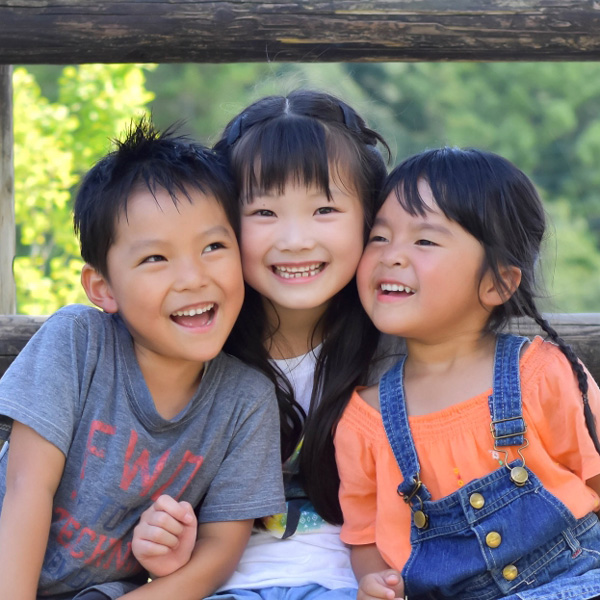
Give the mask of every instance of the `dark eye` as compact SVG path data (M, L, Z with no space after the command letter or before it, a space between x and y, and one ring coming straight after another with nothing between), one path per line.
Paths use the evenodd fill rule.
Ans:
M207 253L214 252L214 251L225 247L224 243L219 242L215 242L208 245L204 248L203 253Z
M315 211L315 214L320 215L325 215L334 213L339 212L338 210L333 207L329 206L325 206L320 208Z
M275 216L275 214L273 211L266 209L260 209L250 213L252 216L271 217Z
M429 240L421 239L422 240L417 240L416 245L423 246L434 246L438 245Z
M153 263L157 262L166 261L165 257L161 255L152 255L147 257L140 262L145 263Z
M383 242L387 242L388 240L384 236L378 235L373 235L369 238L368 243Z

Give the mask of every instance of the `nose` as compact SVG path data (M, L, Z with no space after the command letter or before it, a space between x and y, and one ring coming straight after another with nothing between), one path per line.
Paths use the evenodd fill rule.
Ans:
M386 266L390 267L394 267L398 266L403 267L407 266L408 262L408 257L405 246L399 242L391 242L384 247L381 258L381 262Z
M208 276L206 267L199 258L194 257L190 257L179 261L176 269L175 282L174 288L178 291L182 291L198 289L206 285L208 280Z
M315 244L315 240L311 228L311 224L302 219L294 218L291 217L281 224L278 237L275 245L278 250L291 252L305 250L313 248Z

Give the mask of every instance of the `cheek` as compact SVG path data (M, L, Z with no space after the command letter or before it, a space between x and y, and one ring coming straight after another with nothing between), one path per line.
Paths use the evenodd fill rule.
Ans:
M346 229L342 233L338 230L332 231L330 235L332 240L338 239L338 253L344 257L344 261L348 268L354 274L357 269L363 253L363 223L362 219L357 219Z
M370 297L370 291L371 283L370 279L373 271L373 261L368 254L364 254L359 263L356 274L357 286L360 298L364 306Z
M244 281L242 273L242 266L241 261L236 260L231 262L228 269L222 269L221 276L227 272L227 276L224 280L224 287L227 297L231 304L232 308L234 308L239 312L243 301L244 291Z
M244 222L242 221L240 240L240 253L243 267L246 268L246 265L250 265L258 260L261 255L263 255L266 247L266 233L264 230L262 233L250 225L244 225Z
M261 260L262 253L259 239L255 239L250 235L246 235L241 238L240 249L241 263L244 273L248 270L256 267L256 266Z

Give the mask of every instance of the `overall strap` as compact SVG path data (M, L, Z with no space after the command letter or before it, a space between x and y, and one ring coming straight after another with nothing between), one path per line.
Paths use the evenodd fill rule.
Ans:
M520 374L519 366L521 349L528 340L527 338L510 334L498 334L495 353L493 391L488 400L492 420L491 431L497 447L504 446L523 445L526 425L522 415L522 408Z
M403 356L400 361L384 374L379 383L379 390L380 410L387 437L395 458L402 474L403 480L398 487L398 493L410 500L418 491L421 501L430 500L430 493L420 481L420 465L410 430L404 397L403 374L406 356Z

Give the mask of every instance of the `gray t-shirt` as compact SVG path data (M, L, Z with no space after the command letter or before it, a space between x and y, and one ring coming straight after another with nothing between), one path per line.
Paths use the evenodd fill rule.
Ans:
M0 380L0 416L26 424L66 454L65 469L54 499L52 523L38 591L39 596L56 600L75 598L78 591L106 582L100 589L114 598L133 588L141 570L131 551L132 532L142 513L162 493L195 505L201 522L241 520L275 513L284 509L280 457L278 412L273 386L263 375L223 352L207 364L198 391L183 411L170 420L163 419L156 410L134 354L131 336L118 315L109 315L89 307L75 305L60 310L46 321ZM0 502L5 495L7 455L0 459Z

